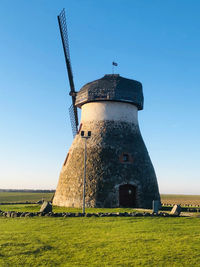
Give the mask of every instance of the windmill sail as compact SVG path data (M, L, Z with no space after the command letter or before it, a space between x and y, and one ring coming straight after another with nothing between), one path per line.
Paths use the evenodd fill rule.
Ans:
M73 136L74 137L76 136L77 132L77 127L75 117L74 115L75 113L74 107L75 108L73 104L69 107L69 112L71 125Z
M69 49L68 35L67 28L65 13L65 12L64 8L59 15L58 18L59 27L63 46L65 59L68 75L70 87L70 93L69 93L72 98L72 105L69 109L70 118L73 136L74 136L74 138L78 131L78 116L77 107L75 106L76 96L75 88L73 78L73 76L71 64Z

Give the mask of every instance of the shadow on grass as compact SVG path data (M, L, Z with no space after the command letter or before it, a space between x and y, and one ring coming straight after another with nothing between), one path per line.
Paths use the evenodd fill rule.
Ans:
M7 247L10 246L8 247L13 246L25 246L31 243L23 243L25 242L21 243L7 242L8 243L4 243L0 245L1 248Z
M29 251L19 253L18 255L30 255L35 254L33 255L38 254L39 254L45 251L48 251L53 249L53 247L49 245L44 245L38 248L33 250L33 249Z
M34 249L35 248L27 248L26 246L30 245L32 243L22 243L6 242L8 243L1 244L0 247L1 249L9 247L16 247L21 248L19 249L23 251L17 252L15 248L15 256L18 255L37 255L42 253L46 251L49 251L55 248L49 245L44 244L39 247ZM13 257L13 254L9 255L5 255L1 253L0 252L0 257L6 257L4 256L8 257L6 258ZM22 250L24 249L25 251Z

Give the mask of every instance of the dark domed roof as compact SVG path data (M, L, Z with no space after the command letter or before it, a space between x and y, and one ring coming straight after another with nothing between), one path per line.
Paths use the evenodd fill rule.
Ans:
M114 101L127 102L133 104L137 106L139 110L143 110L143 98L142 85L140 82L122 77L118 74L110 74L106 75L100 79L90 82L83 86L77 94L76 99L76 106L80 107L84 104L89 102L104 101Z

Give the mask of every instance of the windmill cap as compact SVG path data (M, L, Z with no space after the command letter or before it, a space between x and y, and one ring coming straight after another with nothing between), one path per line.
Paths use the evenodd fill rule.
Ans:
M76 101L75 105L80 108L84 104L90 102L104 101L108 101L127 102L134 105L138 107L139 111L143 109L143 100L144 102L143 96L142 85L140 82L122 77L118 74L107 74L100 79L88 83L81 88L76 97Z

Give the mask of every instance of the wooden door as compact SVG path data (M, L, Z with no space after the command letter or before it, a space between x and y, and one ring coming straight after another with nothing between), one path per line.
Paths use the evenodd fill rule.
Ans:
M126 185L121 185L119 188L119 205L123 207L136 207L136 187L132 185L128 184L124 184Z

